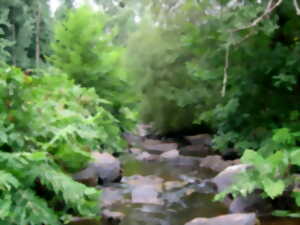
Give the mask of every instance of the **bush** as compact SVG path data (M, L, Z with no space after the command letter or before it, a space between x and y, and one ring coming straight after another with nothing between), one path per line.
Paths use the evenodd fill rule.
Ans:
M0 132L0 171L1 175L0 182L1 209L0 218L7 224L31 224L38 225L43 224L56 225L74 215L93 217L99 215L99 191L87 187L72 180L67 174L78 170L84 167L90 159L90 151L96 150L113 152L122 150L122 142L117 120L102 107L108 102L99 98L93 89L86 89L74 84L65 74L45 74L38 76L28 76L18 69L4 65L0 69ZM40 190L46 192L41 195Z

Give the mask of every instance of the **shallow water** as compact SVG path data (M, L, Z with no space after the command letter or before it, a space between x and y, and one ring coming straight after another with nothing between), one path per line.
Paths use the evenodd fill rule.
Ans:
M164 194L164 198L167 203L162 206L129 203L125 204L118 204L113 206L111 210L121 212L125 214L125 218L120 225L182 225L196 217L212 217L224 214L226 214L228 211L225 205L221 203L212 201L214 195L210 194L204 194L197 191L188 195L182 194L188 189L192 189L194 185L189 185L181 189L174 190ZM159 162L142 162L135 160L127 156L122 158L124 171L123 176L141 175L145 176L154 175L158 176L164 179L164 181L176 181L183 180L188 181L199 180L213 177L215 174L208 170L185 167L180 167L165 163ZM291 219L270 218L266 219L261 219L261 225L300 225L300 219ZM86 222L76 223L76 225L109 225L111 224L99 223L92 221L84 221Z
M182 193L191 187L188 186L184 188L164 194L169 203L174 199L174 204L167 204L163 206L159 206L136 204L132 204L125 206L118 206L113 208L126 214L126 217L120 225L138 225L142 224L147 225L182 225L188 221L196 217L211 217L226 213L227 209L224 204L212 201L213 195L211 194L193 193L185 197ZM159 162L141 162L127 157L123 159L124 165L124 176L141 175L145 176L150 175L155 175L164 179L164 181L172 181L202 179L208 178L214 175L210 170L199 170L187 167L180 167L165 163ZM180 196L184 196L181 199Z

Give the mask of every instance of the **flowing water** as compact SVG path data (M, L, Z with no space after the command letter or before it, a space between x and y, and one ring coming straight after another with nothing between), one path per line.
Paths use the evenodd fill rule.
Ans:
M213 199L213 195L208 193L206 194L194 187L192 184L184 186L185 187L162 193L161 196L165 203L163 206L157 205L133 204L129 202L121 204L115 204L111 209L125 214L125 218L120 225L182 225L196 217L212 217L228 213L227 207L221 203L212 201ZM144 176L153 175L163 178L164 182L169 181L187 181L191 180L191 184L195 180L210 178L215 175L215 174L208 170L198 169L187 167L180 167L165 163L159 162L142 162L135 160L130 157L124 157L123 160L124 171L123 176L128 177L134 175L140 175ZM291 219L268 218L270 219L261 219L261 225L300 225L300 220ZM110 225L103 223L99 223L92 221L86 221L76 225ZM126 197L130 199L130 193Z

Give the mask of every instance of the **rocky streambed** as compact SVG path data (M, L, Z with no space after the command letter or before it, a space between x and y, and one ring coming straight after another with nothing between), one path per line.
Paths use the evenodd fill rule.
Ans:
M210 147L210 135L199 135L187 138L187 144L179 146L177 142L150 139L138 136L127 137L131 147L129 152L117 159L107 154L94 155L102 165L92 164L88 168L74 177L94 185L100 183L97 187L103 190L102 198L103 214L102 221L92 221L80 219L74 220L72 225L87 225L94 224L109 225L113 224L128 225L242 225L300 225L300 220L292 219L282 219L270 217L257 217L258 214L266 214L270 208L269 202L261 200L256 194L246 199L238 199L234 201L228 199L224 202L213 202L215 193L222 190L232 182L232 177L237 173L241 173L247 169L247 165L240 165L238 160L225 160L221 157L214 154ZM122 167L122 178L118 174L120 170L120 160Z

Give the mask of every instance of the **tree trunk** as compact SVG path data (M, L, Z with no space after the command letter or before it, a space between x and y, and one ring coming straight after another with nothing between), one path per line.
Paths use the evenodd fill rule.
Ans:
M11 27L12 36L11 36L13 44L14 42L12 49L12 63L15 67L17 63L16 60L17 62L16 57L16 43L17 45L16 40L16 28L15 21L14 21ZM12 17L15 18L14 11L13 7L12 10Z
M36 19L36 35L35 40L36 38L35 54L36 68L39 68L40 60L40 30L41 14L41 7L39 1L38 3Z

